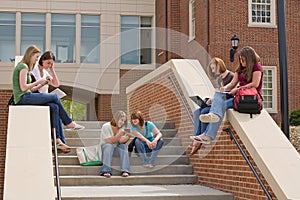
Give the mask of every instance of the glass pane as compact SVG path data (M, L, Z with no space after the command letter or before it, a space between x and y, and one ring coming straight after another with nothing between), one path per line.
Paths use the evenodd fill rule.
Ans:
M52 26L54 25L75 26L75 15L61 14L53 14L51 17L52 23L51 21Z
M25 52L28 46L32 45L36 45L43 53L45 50L45 26L22 26L21 31L21 54L22 56Z
M0 25L5 25L9 24L11 25L15 25L16 18L15 13L0 13Z
M81 26L96 26L100 27L100 16L84 15L82 15L81 18Z
M25 13L23 14L22 12L21 23L23 25L27 25L25 24L31 25L36 24L41 25L45 25L45 14L29 14Z
M15 46L15 26L1 26L0 24L0 62L13 62L15 57L15 51L16 53Z
M89 27L85 28L81 28L81 48L80 57L81 63L100 63L100 29L98 28Z
M151 17L142 17L141 20L141 27L151 27L151 23L152 25L151 21L152 21Z
M121 63L124 64L139 64L139 41L138 43L139 35L139 30L137 29L124 29L124 27L121 31Z
M133 16L122 16L121 19L121 26L122 28L129 27L134 28L139 27L139 17Z
M53 14L52 17L51 21L52 25L51 32L51 50L55 53L56 57L56 62L69 63L74 63L75 61L75 15L61 14Z
M61 26L57 27L52 27L51 34L51 50L55 53L56 57L56 62L69 63L74 63L75 61L75 27L68 27Z
M140 64L150 64L152 59L151 58L152 54L151 53L151 30L147 29L142 29L141 32L141 51L140 60Z

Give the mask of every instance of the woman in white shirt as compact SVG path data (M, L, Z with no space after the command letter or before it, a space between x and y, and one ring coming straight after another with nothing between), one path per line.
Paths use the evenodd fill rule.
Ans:
M111 169L111 165L112 157L117 154L120 156L121 168L121 177L128 177L130 174L130 169L129 156L127 147L126 143L131 137L125 133L124 127L127 123L126 113L122 111L118 111L113 117L111 121L103 124L101 131L101 141L102 159L103 165L101 170L100 175L109 178L112 174Z

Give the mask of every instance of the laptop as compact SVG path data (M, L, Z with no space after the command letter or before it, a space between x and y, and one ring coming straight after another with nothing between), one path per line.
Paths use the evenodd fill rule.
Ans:
M207 105L205 100L204 100L200 97L197 95L195 96L190 96L189 98L198 105L198 106L204 108L202 107L206 107L209 105Z

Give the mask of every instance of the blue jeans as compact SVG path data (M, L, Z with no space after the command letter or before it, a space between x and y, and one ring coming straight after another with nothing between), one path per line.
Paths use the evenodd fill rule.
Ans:
M72 121L68 114L64 108L60 100L56 94L42 93L33 93L29 92L22 95L19 101L16 105L32 105L45 106L49 106L50 108L50 114L51 128L55 128L56 134L56 138L60 138L65 144L65 140L64 133L62 127L62 122L66 125L71 123ZM37 123L39 122L35 122L33 123Z
M202 108L201 107L198 109L194 111L193 119L194 121L194 136L197 136L201 134L205 131L208 124L209 123L204 123L199 120L199 116L202 114L206 114L209 113L210 107L210 106Z
M148 145L144 142L137 138L135 141L135 145L139 155L142 160L142 163L143 165L150 164L154 166L155 165L155 161L159 151L162 147L164 142L162 138L160 138L157 142L156 148L152 149L149 149ZM147 153L150 153L150 157L148 160Z
M215 93L210 110L210 112L215 114L219 116L220 118L220 120L218 122L214 123L209 123L206 129L203 133L209 136L213 139L215 139L217 132L223 120L226 109L233 108L233 98L226 99L226 95L223 93L219 92L215 92Z
M105 173L110 173L111 175L111 167L112 157L115 156L119 155L120 156L121 168L121 172L125 172L130 173L130 166L128 150L126 144L120 144L118 143L116 147L113 144L109 143L105 143L101 145L102 155L102 159L103 165L100 174L101 175Z

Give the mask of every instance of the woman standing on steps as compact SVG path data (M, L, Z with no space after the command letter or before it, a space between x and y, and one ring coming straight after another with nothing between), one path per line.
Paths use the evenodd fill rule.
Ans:
M51 128L56 128L56 143L60 146L64 145L60 139L61 131L59 120L62 119L66 122L66 127L72 129L83 129L84 127L75 123L68 115L66 111L60 101L60 100L56 94L40 93L34 93L30 91L37 86L48 84L49 80L43 78L35 81L31 83L31 78L30 73L32 70L40 55L41 51L34 45L27 47L24 55L22 59L16 66L13 72L13 89L14 101L16 105L25 105L50 106L50 114Z
M111 167L112 157L115 155L119 155L121 164L121 177L128 177L130 174L130 167L129 156L126 144L129 139L130 139L130 135L126 135L124 128L127 123L126 113L122 111L118 111L113 117L111 121L103 124L101 131L101 141L102 159L103 165L101 170L100 175L109 178L112 174Z
M155 161L159 151L162 148L163 144L162 134L153 123L149 121L145 121L143 115L140 111L136 111L138 112L133 112L131 115L131 132L136 138L135 142L135 146L139 155L142 160L142 163L144 167L149 168L153 168L155 165ZM147 154L150 154L150 157L148 158Z

